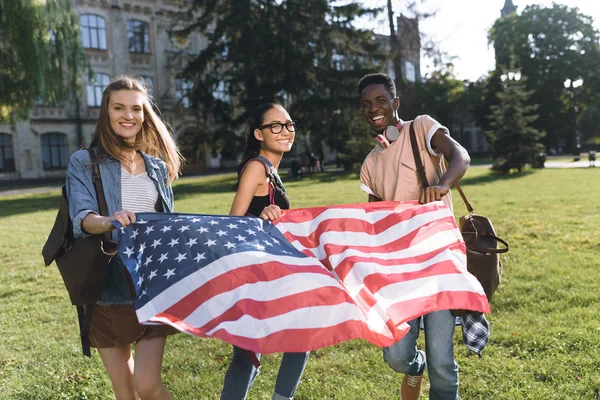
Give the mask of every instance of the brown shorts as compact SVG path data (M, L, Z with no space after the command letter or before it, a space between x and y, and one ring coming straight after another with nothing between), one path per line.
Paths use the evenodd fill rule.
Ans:
M176 329L167 325L153 325L149 326L139 324L133 305L95 305L94 307L89 335L90 346L96 348L120 347L132 344L144 339L149 339L155 337L163 337L180 332Z

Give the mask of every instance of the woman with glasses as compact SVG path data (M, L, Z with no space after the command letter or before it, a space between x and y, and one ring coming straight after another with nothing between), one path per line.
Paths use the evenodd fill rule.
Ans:
M295 123L281 104L269 103L257 108L251 121L242 158L238 170L238 181L235 186L236 194L229 215L243 216L252 215L271 221L281 216L281 209L290 209L290 203L277 170L283 154L291 150L295 135ZM244 400L258 372L256 365L261 354L256 354L234 346L232 360L225 377L221 400ZM308 358L309 352L304 353L284 353L276 381L273 400L292 399L299 382Z

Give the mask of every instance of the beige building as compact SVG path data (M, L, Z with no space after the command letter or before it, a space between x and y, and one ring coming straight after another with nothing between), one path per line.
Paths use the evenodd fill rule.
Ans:
M46 107L40 104L31 110L29 119L17 122L14 126L0 124L0 180L49 178L63 176L71 153L90 142L95 126L103 89L110 80L124 73L136 75L146 81L163 116L179 133L196 130L199 125L194 114L186 110L190 103L186 95L192 84L176 77L186 64L190 57L199 52L206 44L206 39L198 34L192 34L187 38L171 37L169 31L181 13L187 11L190 2L184 0L73 0L73 6L80 19L82 43L95 78L86 82L82 92L74 95L61 107ZM199 151L192 162L205 168L213 161L206 157L206 151Z

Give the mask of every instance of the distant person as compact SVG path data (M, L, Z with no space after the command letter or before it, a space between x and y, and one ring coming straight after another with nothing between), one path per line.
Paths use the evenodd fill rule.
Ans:
M592 151L594 150L590 151L588 156L589 160L589 166L591 167L595 167L596 153L596 151Z
M246 142L242 158L238 168L238 181L236 185L237 190L229 215L251 215L272 221L280 217L282 209L290 209L290 201L277 171L283 155L291 150L295 137L295 123L281 104L269 103L258 108L255 112L246 137ZM254 354L234 345L233 356L225 377L221 400L246 400L247 393L258 373L253 361L254 357L259 358L261 354ZM309 356L309 351L300 353L284 353L279 370L272 399L277 400L292 399L297 388Z
M361 187L368 195L368 201L398 201L419 200L421 204L442 200L452 210L450 189L465 173L470 163L470 158L466 150L449 136L449 130L427 115L417 117L414 121L402 121L397 114L400 104L393 79L385 74L377 73L364 76L358 85L361 108L366 120L376 134L382 134L388 126L396 126L400 132L400 136L387 145L377 145L365 159L360 172ZM455 318L448 309L427 314L422 317L425 331L425 352L418 350L416 346L421 318L409 321L410 331L400 341L389 347L383 349L383 357L392 369L405 375L401 385L401 400L419 399L424 370L429 367L430 399L458 400L458 366L454 358L453 340L455 325ZM409 133L410 124L414 124L418 147L428 180L433 185L423 190L417 175ZM448 170L444 168L443 158L449 161Z
M86 150L78 150L71 156L67 170L66 183L70 217L73 222L73 233L76 238L111 231L113 241L119 241L120 231L114 229L112 222L117 220L124 228L136 221L135 212L173 212L173 195L171 184L178 176L181 160L177 147L166 126L153 110L146 88L133 77L123 76L111 82L104 90L98 120L90 146L96 152L107 205L110 216L100 216L93 180L90 155ZM139 324L133 304L132 285L120 257L113 257L108 269L108 278L99 300L93 310L89 339L91 347L97 348L105 368L110 378L116 399L173 399L161 380L162 361L167 335L179 332L170 326L145 326ZM135 359L130 347L135 343Z

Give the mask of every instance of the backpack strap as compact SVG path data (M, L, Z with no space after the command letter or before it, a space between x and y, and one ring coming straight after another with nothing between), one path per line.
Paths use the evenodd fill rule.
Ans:
M423 189L427 188L429 186L422 161L420 157L420 153L418 148L414 126L414 120L410 125L410 138L412 150L418 175L422 185ZM473 213L473 209L457 181L454 185L462 199L469 213ZM445 159L447 169L449 165Z
M429 186L423 164L421 159L414 128L414 121L410 123L410 130L409 128L411 146L419 179L421 183L423 190Z
M279 187L285 194L285 188L282 181L274 167L268 159L262 156L258 156L247 161L240 172L240 177L249 163L249 162L254 161L258 161L262 163L265 169L266 176L269 183L269 196L270 204L274 204L274 192L275 187Z
M76 306L78 317L83 354L86 356L91 357L91 351L89 339L89 334L95 305L93 303L84 306L80 304ZM93 168L93 183L98 203L99 211L101 216L109 216L108 209L105 197L98 163L98 159L95 152L92 148L87 148ZM106 232L102 234L102 239L105 243L111 241L110 232Z

